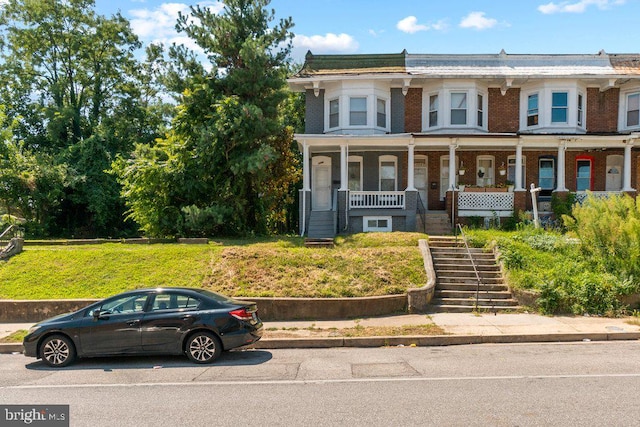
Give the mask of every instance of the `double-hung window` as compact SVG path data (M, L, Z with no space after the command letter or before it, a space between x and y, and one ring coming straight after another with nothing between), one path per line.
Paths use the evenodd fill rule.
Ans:
M394 156L381 156L379 166L379 185L380 191L397 191L397 186L396 184L397 180L397 158Z
M484 118L483 103L483 95L478 94L477 97L477 126L479 127L483 127L484 121L483 123Z
M626 127L631 127L640 126L640 93L634 93L627 95Z
M451 95L451 116L450 120L452 125L467 125L467 93L460 93L452 92Z
M348 187L350 191L362 191L362 156L349 156L348 161Z
M589 156L578 156L576 160L576 191L581 191L592 190L592 172L593 158Z
M377 97L377 101L376 105L377 111L376 110L377 116L376 120L377 122L377 127L384 128L386 128L387 117L386 112L386 102L384 99L378 98Z
M329 128L335 128L339 126L339 101L338 99L334 99L329 101Z
M577 102L578 102L577 109L577 125L579 126L583 126L584 119L583 102L583 95L578 93L578 97Z
M429 96L429 106L428 127L436 127L438 124L438 111L439 107L438 94Z
M367 126L367 97L350 97L350 113L349 126Z
M528 96L527 113L527 126L537 126L539 123L539 96L537 93Z
M552 100L551 123L568 123L568 92L552 92Z
M551 190L555 189L555 158L539 158L539 178L538 183L542 190Z

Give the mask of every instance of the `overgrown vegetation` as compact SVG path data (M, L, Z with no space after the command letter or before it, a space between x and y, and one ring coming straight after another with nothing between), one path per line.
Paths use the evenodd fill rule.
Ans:
M317 297L348 297L399 294L412 287L423 286L426 282L422 258L417 245L418 239L426 236L418 233L372 233L339 239L334 249L306 248L298 237L272 239L224 240L206 245L183 245L173 244L139 245L110 244L79 246L27 246L23 253L0 265L0 299L97 298L103 297L129 289L159 286L187 286L202 287L232 296Z
M575 205L570 215L565 215L564 220L570 231L567 235L553 231L546 231L527 226L520 226L518 231L510 233L493 230L469 230L470 239L476 246L488 246L497 244L501 252L501 258L508 270L509 280L512 286L538 293L538 307L545 313L567 312L577 314L600 314L613 315L621 313L625 308L621 301L622 297L640 291L640 214L636 201L627 196L616 196L606 199L588 197L582 205Z

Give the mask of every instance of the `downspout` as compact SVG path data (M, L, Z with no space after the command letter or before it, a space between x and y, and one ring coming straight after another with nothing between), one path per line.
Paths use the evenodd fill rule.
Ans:
M302 224L300 234L301 237L303 237L305 233L306 227L306 198L308 182L308 178L309 170L308 171L309 164L308 155L309 155L307 143L306 141L303 141L303 174L302 209L302 216L301 220Z
M350 191L348 185L348 163L349 151L349 147L348 142L346 146L347 174L347 186L345 194L345 225L343 229L343 231L347 232L349 225L349 208L350 200L349 202L350 196Z

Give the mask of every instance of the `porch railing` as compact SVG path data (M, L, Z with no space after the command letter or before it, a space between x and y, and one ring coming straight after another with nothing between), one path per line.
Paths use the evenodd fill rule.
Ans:
M458 192L458 216L491 216L495 213L498 216L512 216L514 209L514 192Z
M380 208L385 209L392 208L405 209L405 193L402 191L349 191L349 205L350 209L359 209L364 208L369 209Z

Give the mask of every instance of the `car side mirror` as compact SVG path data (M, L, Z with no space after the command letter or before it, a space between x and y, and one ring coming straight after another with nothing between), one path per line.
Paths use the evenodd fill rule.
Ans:
M96 309L94 310L93 311L93 316L94 320L95 320L99 319L101 314L101 310L100 309Z

